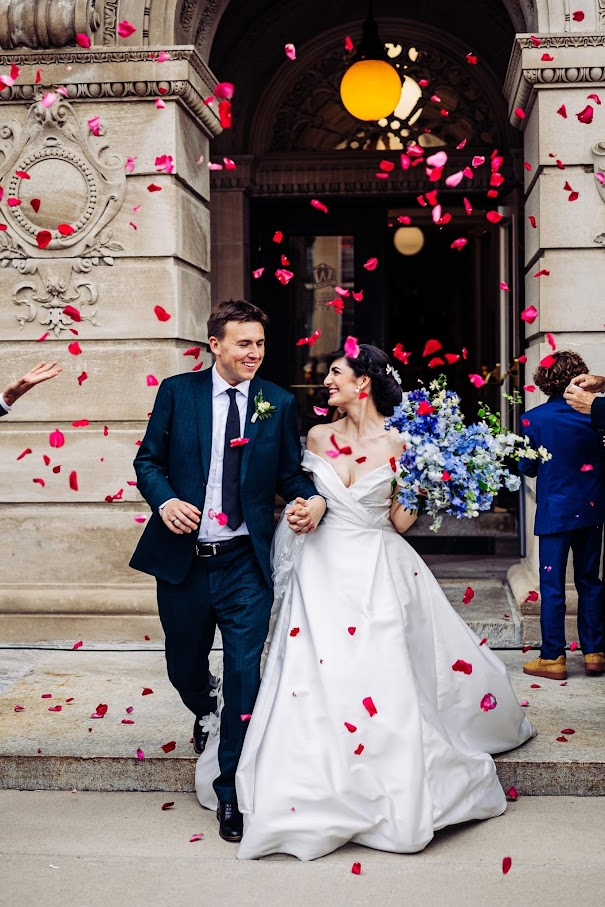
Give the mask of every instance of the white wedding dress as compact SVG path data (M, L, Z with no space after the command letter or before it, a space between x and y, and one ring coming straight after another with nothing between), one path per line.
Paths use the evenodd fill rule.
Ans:
M259 692L246 737L236 780L239 807L244 814L244 835L237 854L241 860L286 852L306 861L325 855L350 841L380 850L407 853L424 849L438 828L502 814L507 804L490 755L517 747L536 733L517 702L503 664L455 613L428 567L396 531L388 518L393 474L389 463L371 472L347 489L329 462L307 450L302 461L329 507L318 529L296 545ZM201 803L211 808L217 804L211 782L218 773L216 732L198 763L195 786ZM471 674L451 669L459 659L473 665ZM485 712L482 708L487 693L497 704Z

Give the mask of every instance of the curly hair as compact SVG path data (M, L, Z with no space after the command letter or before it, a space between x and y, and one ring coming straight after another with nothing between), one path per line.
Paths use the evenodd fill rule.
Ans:
M358 378L367 375L371 380L369 391L376 408L381 415L388 417L393 416L394 408L402 402L402 392L400 386L391 373L387 371L387 366L391 365L389 358L385 352L376 347L366 344L359 344L359 355L355 358L349 358L343 349L337 351L331 358L331 362L343 358Z
M533 375L533 380L540 390L548 396L561 395L574 377L584 373L588 373L588 367L579 354L571 351L556 351L551 355L555 361L550 367L538 366Z

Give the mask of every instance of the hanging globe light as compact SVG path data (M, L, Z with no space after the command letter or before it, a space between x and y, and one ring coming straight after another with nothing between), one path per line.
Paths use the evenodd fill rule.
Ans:
M397 105L401 95L402 83L398 72L389 62L384 46L379 37L377 24L372 15L373 1L368 1L368 15L364 23L361 41L352 63L343 76L340 87L340 94L344 107L356 119L367 121L376 121L391 114Z

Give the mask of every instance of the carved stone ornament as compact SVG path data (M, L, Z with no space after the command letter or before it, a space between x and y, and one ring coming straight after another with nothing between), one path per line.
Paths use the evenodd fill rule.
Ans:
M71 105L61 98L48 108L38 101L30 109L23 128L15 123L0 127L0 181L4 202L0 219L0 267L12 266L23 275L37 275L36 279L18 284L13 290L13 302L19 306L28 305L28 313L15 316L22 327L36 318L40 305L44 315L39 322L58 335L73 323L63 312L65 306L93 305L98 297L93 282L75 275L88 274L97 264L113 265L113 252L123 250L121 244L112 240L112 231L107 225L119 210L124 200L126 180L122 157L108 153L101 126L99 137L93 136L87 124L83 125ZM81 317L94 323L94 311ZM38 243L42 233L45 242Z
M605 202L605 141L601 141L595 143L592 147L593 163L596 187L603 201Z
M53 2L46 0L0 0L0 46L4 49L11 49L25 46L33 49L44 48L58 48L75 43L77 33L88 34L97 30L101 22L95 9L95 0L60 0Z

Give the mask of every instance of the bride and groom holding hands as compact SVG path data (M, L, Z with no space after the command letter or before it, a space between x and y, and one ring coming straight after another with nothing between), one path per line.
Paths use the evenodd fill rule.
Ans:
M256 376L264 355L266 314L248 302L230 300L214 309L208 323L209 345L216 359L213 369L171 377L162 383L135 464L139 489L153 511L130 565L156 577L159 613L165 634L168 676L195 718L193 741L200 758L195 783L201 803L217 810L220 837L240 844L238 856L247 860L278 852L309 860L326 854L350 841L381 850L406 853L422 850L440 827L503 813L507 804L490 755L517 747L536 733L513 694L504 665L456 614L424 562L401 536L417 517L392 499L403 445L397 431L384 429L402 395L386 353L362 343L355 358L336 352L325 381L331 404L346 415L338 422L311 428L302 462L294 399L287 391ZM274 600L270 558L276 493L290 503L275 541L274 563L280 564L279 609L261 681L260 668ZM222 709L217 720L217 693L208 663L217 625L223 641Z

